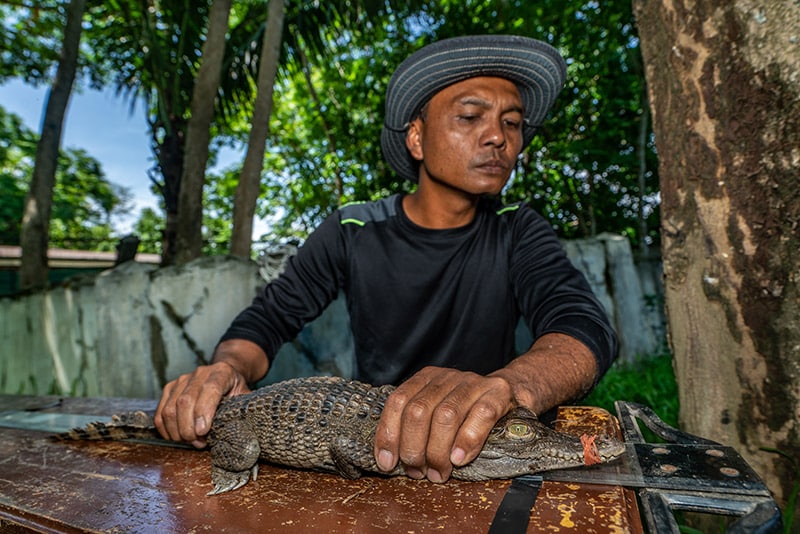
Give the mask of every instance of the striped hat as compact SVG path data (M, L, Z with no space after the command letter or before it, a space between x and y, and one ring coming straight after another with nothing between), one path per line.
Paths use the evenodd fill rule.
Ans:
M537 40L520 36L500 35L480 35L459 37L442 40L421 48L401 63L390 79L387 91L385 120L381 136L384 157L399 176L414 181L418 179L418 161L414 159L406 148L405 139L409 124L416 118L424 104L445 87L472 77L489 76L505 78L517 84L524 106L523 147L528 145L552 106L565 81L566 67L564 60L552 46Z

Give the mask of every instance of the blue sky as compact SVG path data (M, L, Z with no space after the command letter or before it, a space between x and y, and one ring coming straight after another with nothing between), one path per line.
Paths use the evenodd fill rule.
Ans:
M129 188L133 196L134 208L131 216L115 221L117 230L127 232L143 207L157 208L157 197L149 191L150 186L146 171L153 164L144 112L140 105L131 115L128 105L120 99L114 97L111 91L104 93L86 90L79 93L73 93L67 112L61 147L82 148L100 162L109 181ZM8 111L20 116L27 127L35 132L39 133L46 97L46 87L35 88L14 80L0 86L0 103Z
M62 148L80 148L100 162L108 180L113 183L127 187L132 193L134 206L130 216L114 220L115 227L120 234L128 233L143 207L158 209L158 197L150 191L150 181L146 172L153 164L153 157L150 149L148 129L143 109L140 104L131 114L128 102L114 96L111 90L104 92L84 90L72 93L63 130ZM34 88L19 81L13 80L0 86L0 103L6 110L19 116L30 130L39 133L47 92L47 87ZM217 168L227 167L243 156L222 151ZM256 237L266 230L263 223L256 221L254 231Z

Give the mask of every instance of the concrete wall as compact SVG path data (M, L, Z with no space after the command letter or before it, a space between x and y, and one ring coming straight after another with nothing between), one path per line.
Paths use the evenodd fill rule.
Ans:
M208 361L218 338L236 314L250 302L257 289L279 272L285 255L273 254L255 262L224 257L202 258L183 267L163 268L131 262L97 275L76 278L46 291L23 296L0 298L0 393L50 393L95 396L156 397L165 382ZM567 253L589 280L620 334L623 361L662 351L664 339L659 263L635 264L627 239L605 234L596 239L565 242ZM339 299L280 351L267 381L275 381L295 376L322 374L349 375L353 370L352 343L344 299ZM530 344L530 335L522 329L517 337L520 351Z

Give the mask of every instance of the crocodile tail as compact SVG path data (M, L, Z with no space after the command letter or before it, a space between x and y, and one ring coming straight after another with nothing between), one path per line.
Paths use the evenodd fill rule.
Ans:
M140 411L111 416L111 422L97 422L91 423L81 428L77 428L52 436L58 440L64 441L77 440L95 440L156 439L162 439L158 433L153 423L152 417Z

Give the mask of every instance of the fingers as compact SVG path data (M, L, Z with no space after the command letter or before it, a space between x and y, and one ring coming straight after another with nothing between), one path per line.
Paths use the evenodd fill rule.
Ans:
M471 375L470 380L459 384L436 408L431 419L431 429L427 445L426 457L428 466L427 477L433 481L445 481L450 475L454 465L464 465L470 462L478 455L495 424L513 405L510 387L502 380Z
M430 427L426 442L415 440L413 435L407 435L403 426L403 437L407 437L412 448L421 447L427 466L426 476L435 483L447 480L452 470L451 458L455 449L472 448L459 437L462 427L472 411L479 404L483 389L481 386L482 376L463 373L454 374L448 373L440 378L444 383L439 390L448 392L441 399L430 414L419 414L420 420L419 425L429 423ZM478 445L479 449L486 436L482 436ZM428 392L421 391L419 396L426 397Z
M399 386L386 400L376 432L375 438L374 453L378 467L385 472L390 472L396 467L399 458L400 430L404 410L408 400L415 394L415 388L413 382L418 375ZM406 470L407 474L415 478L421 478L418 472Z
M160 434L166 439L191 443L197 447L205 447L205 437L209 430L217 407L224 396L246 392L247 388L242 377L228 364L218 363L208 366L199 367L192 373L183 375L165 386L153 420Z
M204 386L205 382L201 376L206 374L204 367L191 374L183 375L165 387L154 418L155 425L164 438L176 441L188 442L200 448L204 445L204 437L207 433L213 412L209 413L205 406L213 402L216 396L217 405L223 396L218 389L212 389Z
M426 463L425 452L430 425L430 414L440 400L441 393L437 394L437 390L441 391L436 384L431 385L431 381L435 376L427 367L399 386L386 401L376 433L375 446L376 459L380 468L390 472L400 460L405 468L406 474L413 478L424 478L426 474ZM419 396L420 391L427 391L426 395Z
M448 479L454 465L465 465L477 456L496 421L514 405L509 384L502 378L489 378L450 369L425 368L396 389L387 400L375 437L375 456L380 468L389 472L399 461L412 478L428 477L431 481L438 482Z
M452 464L458 466L463 466L475 459L480 452L489 434L494 427L497 421L510 411L514 404L509 391L508 399L504 402L505 397L496 397L492 395L484 395L473 404L466 419L459 428L449 459Z

